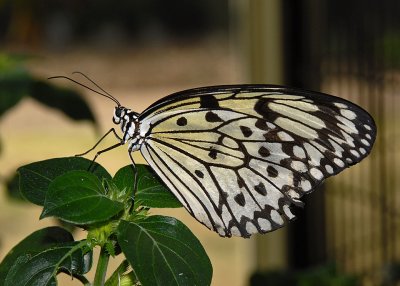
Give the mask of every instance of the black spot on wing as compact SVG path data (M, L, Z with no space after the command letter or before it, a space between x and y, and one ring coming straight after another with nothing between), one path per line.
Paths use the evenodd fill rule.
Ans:
M267 168L267 170L268 176L274 178L278 176L279 174L277 170L273 166L269 165Z
M265 196L267 193L265 186L261 181L259 184L254 187L255 191L258 191L256 192L262 195Z
M204 178L204 176L203 172L202 172L199 170L195 170L195 174L200 178Z
M177 121L177 125L179 126L183 126L187 125L187 119L184 117L180 117Z
M205 117L206 121L211 122L223 122L223 120L218 116L219 115L211 111L210 111L206 113Z
M213 149L209 152L208 156L213 159L215 160L217 157L217 151L214 149Z
M268 115L273 113L267 108L268 100L264 98L260 98L255 105L254 108L255 111L265 118L266 118L270 117Z
M200 108L206 108L215 109L219 108L219 104L217 99L212 95L204 95L200 97Z
M270 156L270 151L266 148L263 146L261 146L258 151L259 155L263 157L267 157Z
M243 207L244 206L246 202L245 203L245 198L243 194L242 193L238 193L240 194L235 195L234 199L236 202L237 203L241 206Z
M246 138L251 136L253 133L251 129L249 127L245 126L240 126L241 131L244 136L245 138L246 136Z
M268 104L271 101L265 98L260 98L257 102L254 107L254 110L261 116L262 116L264 121L273 123L279 117L279 113L277 112L273 112L273 111L269 109ZM258 123L261 124L261 121Z

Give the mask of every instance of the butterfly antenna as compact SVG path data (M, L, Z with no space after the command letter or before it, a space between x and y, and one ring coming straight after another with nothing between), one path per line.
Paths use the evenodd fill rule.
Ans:
M76 71L71 74L78 74L84 77L99 89L103 92L104 92L104 94L108 95L108 97L118 104L120 107L120 105L117 99L111 95L111 94L106 91L100 86L85 74L81 72L77 71Z
M96 93L100 95L108 98L115 102L118 106L122 106L121 105L117 99L116 99L101 88L91 80L88 78L89 82L90 81L97 87L102 91L105 93L102 93L88 86L73 79L69 77L65 76L54 76L52 77L47 78L50 79L66 79L70 81ZM78 71L77 73L79 73Z

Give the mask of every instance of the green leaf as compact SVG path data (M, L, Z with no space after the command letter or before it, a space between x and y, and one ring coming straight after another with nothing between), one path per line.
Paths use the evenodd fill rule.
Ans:
M71 170L88 170L92 162L84 158L78 157L68 157L64 158L58 158L41 161L29 164L21 167L17 170L20 176L19 185L21 193L28 201L38 205L44 205L45 197L50 183L57 177ZM100 165L95 162L92 167L93 172L98 178L103 179L101 178L111 179L111 175Z
M32 87L30 96L45 105L59 110L69 117L75 120L88 120L92 122L95 122L94 116L89 106L83 98L79 93L73 90L55 86L44 81L35 79L32 83Z
M128 276L128 278L133 278L129 280L131 280L129 285L134 285L134 282L137 281L137 280L133 273L131 275L127 274L127 273L129 269L129 263L127 260L123 260L123 261L118 267L107 280L105 284L105 286L114 286L125 285L121 283L123 278L123 277Z
M86 242L72 242L68 243L61 243L38 252L32 252L23 254L16 259L8 272L3 286L26 285L57 285L56 276L59 272L65 272L70 274L73 276L80 276L86 273L90 270L92 261L92 252L86 252Z
M156 216L151 216L135 222L121 221L118 227L117 238L120 246L127 259L132 266L140 281L143 286L164 285L210 285L212 276L212 265L204 249L198 240L184 224L172 217Z
M93 174L86 171L75 170L66 173L56 178L50 185L46 197L44 207L41 218L53 216L67 222L81 225L91 224L107 220L119 213L124 207L123 203L109 199L99 178Z
M3 260L0 265L0 285L3 286L7 275L10 269L16 262L17 258L24 255L28 253L38 253L46 249L48 249L57 245L65 243L72 242L73 238L71 234L67 231L62 228L58 227L49 227L37 231L33 233L27 237L14 247L7 255ZM87 267L90 265L86 265L86 269Z
M132 195L134 187L134 169L132 165L128 165L116 171L118 172L113 176L113 182L118 189L118 190L124 194L130 194Z
M7 177L5 181L6 185L6 193L8 196L8 198L13 199L19 201L25 201L22 195L21 194L19 187L19 177L17 173L14 173L13 176L9 177Z
M144 206L152 208L175 208L182 207L182 204L178 200L169 190L151 168L147 165L137 165L138 179L138 185L137 192L135 196L135 205L139 206ZM133 173L131 176L133 177Z

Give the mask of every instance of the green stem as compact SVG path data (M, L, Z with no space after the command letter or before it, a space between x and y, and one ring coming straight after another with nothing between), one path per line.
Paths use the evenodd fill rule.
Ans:
M107 269L110 255L108 253L105 248L102 247L101 249L99 258L95 275L93 286L104 286Z
M88 279L85 277L81 275L75 275L74 278L78 279L82 284L86 286L86 285L90 286L91 285Z

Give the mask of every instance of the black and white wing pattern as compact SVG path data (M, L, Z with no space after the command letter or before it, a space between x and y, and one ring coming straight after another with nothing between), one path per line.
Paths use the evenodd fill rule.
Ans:
M153 104L139 116L141 135L143 139L140 149L143 156L192 216L209 228L224 236L237 236L248 237L255 233L265 233L283 226L284 222L295 218L290 209L291 204L302 205L300 198L310 192L326 178L336 174L346 168L359 162L369 154L376 136L376 128L372 117L364 110L352 103L340 98L320 93L269 85L237 85L208 87L188 90L173 94Z

